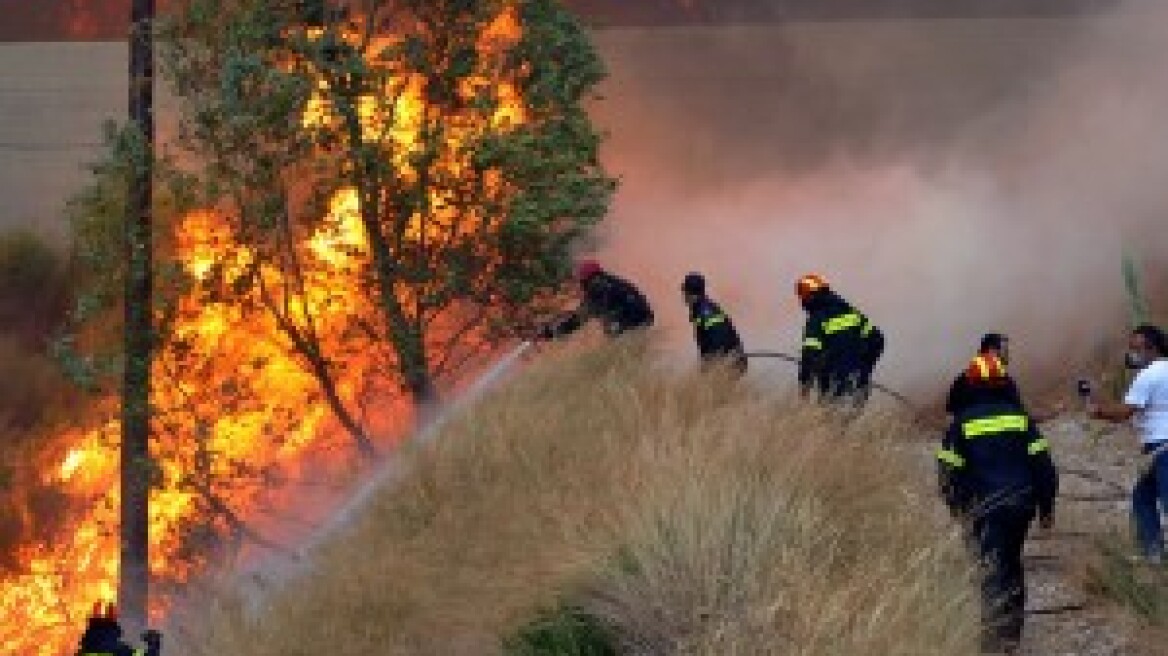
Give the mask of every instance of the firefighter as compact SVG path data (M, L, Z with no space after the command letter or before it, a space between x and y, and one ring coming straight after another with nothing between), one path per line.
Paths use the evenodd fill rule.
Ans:
M1002 368L999 376L987 377L988 372L978 372L980 380L994 380L994 384L1004 389L994 393L1010 395L1011 401L1024 408L1016 382L1008 373L1009 357L1009 340L1005 335L998 333L987 333L982 337L977 355L986 357L980 360L975 358L974 362L981 362L983 366L996 366L1000 364ZM950 388L946 403L946 413L955 416L962 413L966 408L977 403L979 395L983 393L984 385L971 385L966 371L962 371L956 378Z
M1029 416L1004 384L1005 366L995 355L977 355L965 373L969 385L977 391L977 398L954 417L937 453L941 496L953 515L963 523L969 543L981 566L982 620L983 652L1015 654L1022 635L1026 594L1022 553L1029 526L1036 514L1044 530L1053 527L1058 481L1047 443L1033 418Z
M817 387L822 399L839 400L850 397L860 406L866 401L870 393L873 371L884 350L884 335L872 322L833 291L822 276L810 274L799 279L796 284L796 292L808 316L804 331L799 369L799 380L803 398L809 397L813 387Z
M994 393L1008 395L1020 408L1024 408L1033 419L1040 424L1058 417L1067 410L1067 404L1060 402L1032 411L1024 404L1017 383L1008 371L1009 363L1009 338L1002 333L987 333L982 337L978 352L978 356L986 356L999 362L1002 368L1002 375L994 378L995 385L1003 389ZM966 408L976 403L984 386L970 385L966 371L956 377L950 388L946 403L946 412L951 415L958 415Z
M162 636L158 631L148 630L142 636L145 648L135 649L122 641L122 629L118 621L117 611L113 604L103 604L99 602L88 620L86 629L80 641L78 656L160 656Z
M582 292L582 301L577 310L542 328L539 333L539 338L550 339L567 335L581 328L590 319L600 319L606 336L615 337L633 329L646 328L653 324L654 316L646 297L630 282L606 271L594 260L583 260L577 266L575 276Z
M747 360L741 340L730 318L717 303L708 298L706 294L706 280L700 273L689 273L684 279L681 288L685 302L690 312L690 320L693 325L696 343L704 367L710 364L720 362L729 362L732 368L740 374L746 373Z

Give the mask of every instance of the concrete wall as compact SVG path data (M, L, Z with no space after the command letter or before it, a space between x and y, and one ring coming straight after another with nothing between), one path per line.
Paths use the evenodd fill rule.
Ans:
M0 227L17 225L59 228L63 202L85 179L84 166L98 155L102 121L125 116L126 101L126 48L120 44L63 43L41 44L0 44Z

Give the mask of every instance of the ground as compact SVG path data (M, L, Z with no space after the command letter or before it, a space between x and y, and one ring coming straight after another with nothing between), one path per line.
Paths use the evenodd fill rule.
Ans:
M1135 439L1127 430L1105 431L1099 426L1087 423L1080 415L1061 418L1044 425L1044 431L1051 443L1060 472L1061 489L1055 529L1048 534L1036 529L1027 547L1026 558L1029 580L1028 624L1022 653L1026 656L1111 656L1145 654L1138 647L1129 624L1120 611L1083 592L1082 568L1097 552L1097 540L1120 531L1126 535L1128 505L1126 492L1135 466Z

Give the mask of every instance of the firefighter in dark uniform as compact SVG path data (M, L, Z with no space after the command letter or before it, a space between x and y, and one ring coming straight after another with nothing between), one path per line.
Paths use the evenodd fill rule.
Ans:
M86 629L81 638L77 656L161 656L161 634L153 630L146 631L142 637L146 648L135 649L122 641L122 629L118 620L116 608L111 604L97 603L87 623Z
M941 496L953 515L964 523L968 539L981 565L983 652L1015 654L1022 635L1026 594L1022 554L1027 533L1036 513L1044 529L1052 527L1058 480L1046 440L1042 437L1033 418L1027 414L1006 385L1005 366L993 355L979 355L972 361L966 374L968 384L977 391L979 397L956 415L937 453Z
M884 337L882 332L866 317L831 290L823 276L808 274L796 282L796 292L807 315L802 344L799 371L799 380L803 396L808 398L812 389L817 387L822 399L829 400L852 398L859 406L866 401L870 393L873 371L884 350Z
M596 319L601 321L605 334L613 338L633 329L646 328L653 324L654 315L644 294L631 283L602 269L596 261L584 260L577 265L576 278L582 292L582 301L577 310L542 328L538 336L544 339L550 339L567 335L579 330L589 319Z
M972 384L967 371L961 371L952 384L946 400L946 412L951 415L958 415L971 405L976 404L983 393L984 386ZM1009 367L1009 341L1005 335L998 333L987 333L982 337L977 355L996 359L1005 367ZM1008 394L1019 407L1024 407L1016 382L1006 372L1003 380L993 394Z
M681 289L690 313L690 320L693 325L696 343L703 366L720 362L728 362L732 368L740 374L745 373L747 366L747 360L741 340L730 318L717 303L707 297L705 277L698 273L691 273L685 276Z

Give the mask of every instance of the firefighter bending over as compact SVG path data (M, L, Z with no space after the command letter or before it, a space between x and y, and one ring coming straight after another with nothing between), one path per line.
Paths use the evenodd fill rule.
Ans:
M979 355L972 361L966 373L967 382L978 397L955 416L937 453L941 496L953 515L963 522L967 538L981 565L982 622L982 646L985 653L1016 653L1022 635L1026 594L1022 554L1027 533L1036 513L1043 528L1052 528L1058 480L1046 440L1042 437L1033 418L1025 412L1007 383L1004 364L993 355Z
M745 373L747 366L747 360L741 340L730 318L721 307L706 295L706 280L700 273L691 273L685 276L681 289L685 302L690 312L690 320L694 327L695 339L703 367L720 362L727 362L740 374Z
M822 276L810 274L799 279L796 284L796 292L807 316L803 337L799 371L799 380L803 397L808 398L813 387L817 387L822 399L835 400L851 398L859 405L866 401L870 393L873 371L884 350L884 337L881 331L866 317L833 291Z
M577 265L576 278L581 290L582 300L577 310L542 328L539 333L539 338L550 339L570 334L580 329L590 318L601 321L605 334L612 338L630 330L649 327L653 324L654 316L646 297L631 282L603 270L597 262L585 259Z
M117 611L113 604L97 603L87 623L86 629L80 641L77 656L160 656L162 636L159 632L152 630L145 631L142 636L146 648L135 649L121 640L123 632L118 620Z

